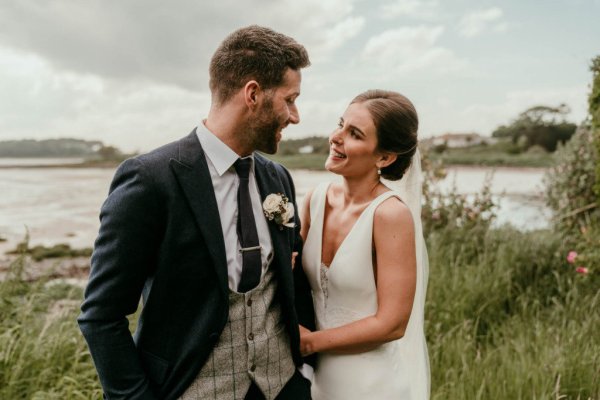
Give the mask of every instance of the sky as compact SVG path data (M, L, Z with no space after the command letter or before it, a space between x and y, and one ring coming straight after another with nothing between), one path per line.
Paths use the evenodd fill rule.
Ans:
M302 72L302 93L297 102L302 122L284 130L284 139L329 134L353 97L366 89L380 88L401 92L414 102L420 117L419 135L423 138L451 132L475 132L489 136L500 124L508 124L529 106L567 104L572 110L566 119L579 124L585 117L591 75L589 61L600 53L600 0L445 0L247 0L243 1L85 0L1 0L0 5L0 140L70 137L102 141L126 151L146 151L187 135L206 115L210 106L207 64L223 38L237 28L253 24L264 25L295 38L307 48L313 64Z

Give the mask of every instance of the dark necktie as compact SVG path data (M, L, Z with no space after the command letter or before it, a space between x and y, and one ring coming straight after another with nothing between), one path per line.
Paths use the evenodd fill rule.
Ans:
M256 225L253 213L251 200L249 190L249 174L252 163L252 158L246 158L244 159L239 159L235 162L234 166L239 178L239 184L237 197L238 203L238 208L237 231L242 253L242 273L240 282L238 286L238 292L244 293L257 286L260 280L262 270L261 253Z

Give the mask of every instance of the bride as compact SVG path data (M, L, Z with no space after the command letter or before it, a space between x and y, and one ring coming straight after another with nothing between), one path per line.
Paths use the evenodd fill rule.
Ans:
M302 235L305 242L302 258L302 264L311 286L315 308L317 330L312 332L301 326L301 349L304 355L318 353L311 394L315 400L354 399L429 399L429 366L423 327L424 300L426 291L428 262L421 229L420 206L421 175L417 141L418 120L415 108L406 97L391 91L371 90L358 95L349 105L329 139L330 153L325 165L326 169L343 177L342 182L319 185L306 196L302 215ZM397 190L391 190L380 178L399 182Z

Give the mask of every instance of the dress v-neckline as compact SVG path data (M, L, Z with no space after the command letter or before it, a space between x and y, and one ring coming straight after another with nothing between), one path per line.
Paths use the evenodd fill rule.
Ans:
M327 202L327 195L330 185L329 183L325 189L325 193L321 211L322 214L320 230L319 247L319 252L317 253L319 258L318 266L324 266L329 273L336 260L337 255L348 239L354 231L356 227L371 205L380 197L392 191L393 190L389 190L375 197L361 212L352 226L349 231L341 242L334 254L329 264L324 263L322 258L323 244L325 221L325 210Z

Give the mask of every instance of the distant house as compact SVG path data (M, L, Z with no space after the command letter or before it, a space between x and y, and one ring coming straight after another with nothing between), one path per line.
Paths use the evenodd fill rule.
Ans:
M314 146L310 145L306 145L304 146L303 146L298 149L298 153L303 154L310 154L314 152Z
M449 148L458 148L479 145L484 143L489 144L493 143L493 138L483 137L476 133L447 133L440 136L437 136L432 139L433 146L445 145Z

